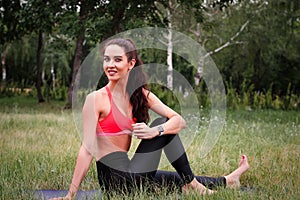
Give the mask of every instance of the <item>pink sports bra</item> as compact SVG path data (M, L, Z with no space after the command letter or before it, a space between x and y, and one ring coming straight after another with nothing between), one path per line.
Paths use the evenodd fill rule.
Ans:
M108 86L105 86L106 90L109 97L110 103L110 111L108 115L102 120L97 122L96 135L99 136L113 136L127 134L131 134L132 130L132 126L135 122L135 120L134 119L130 119L120 112L120 111L115 104L112 98L112 95Z

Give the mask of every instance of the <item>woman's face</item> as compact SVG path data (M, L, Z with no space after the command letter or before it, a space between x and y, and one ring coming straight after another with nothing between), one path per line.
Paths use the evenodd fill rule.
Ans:
M103 64L104 70L106 75L110 81L118 81L119 79L127 76L130 69L132 69L135 63L134 59L129 61L125 53L124 48L114 44L106 47L104 54L104 59Z

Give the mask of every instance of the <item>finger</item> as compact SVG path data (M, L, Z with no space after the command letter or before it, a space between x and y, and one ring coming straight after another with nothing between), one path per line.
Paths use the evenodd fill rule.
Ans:
M144 136L143 133L135 132L133 132L133 135L137 137L141 137Z
M141 131L145 132L146 128L147 127L133 127L133 131L137 131L141 132Z
M144 127L145 125L145 123L136 123L131 125L133 126L131 127Z
M141 133L145 132L143 128L136 128L138 129L133 129L133 132L136 133Z
M145 139L143 140L151 139L151 137L147 136L142 136L137 139Z
M131 129L135 130L139 130L143 128L144 127L135 126Z
M133 131L137 131L143 129L140 127L133 127Z
M145 123L143 122L139 122L141 123L135 123L135 125L145 125Z

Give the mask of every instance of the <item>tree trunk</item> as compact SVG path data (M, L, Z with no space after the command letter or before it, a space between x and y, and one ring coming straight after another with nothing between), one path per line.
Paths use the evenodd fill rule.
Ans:
M198 66L197 68L197 72L194 78L195 82L195 86L196 85L198 86L202 77L204 65L204 60L203 56L199 56ZM198 43L201 45L204 45L201 43L203 43L201 30L200 23L197 23L197 25L196 30L194 30L190 29L190 31L196 35Z
M167 76L167 87L171 90L173 90L173 73L172 56L173 47L172 34L172 12L170 11L172 8L172 4L171 0L169 0L169 8L167 9L168 25L168 36L167 56L168 73Z
M235 39L242 33L249 23L249 20L247 20L233 36L225 43L219 47L211 51L206 53L204 56L200 56L199 59L197 70L197 72L195 76L195 84L198 85L199 85L200 80L202 77L204 65L204 59L214 54L219 52L224 49L233 44L241 44L244 42L235 42ZM191 29L189 30L194 33L198 39L198 43L199 42L201 46L203 42L202 42L203 40L201 32L200 24L198 22L197 26L197 30L195 31Z
M4 89L6 85L6 64L5 66L6 60L6 52L4 51L1 56L2 70L2 81L1 85Z
M172 29L168 29L168 39L167 56L167 63L168 67L167 80L167 87L171 90L173 90L173 73L172 56L173 45L172 42Z
M41 87L42 85L42 77L41 60L41 55L43 43L43 35L42 30L39 30L38 36L38 40L37 57L37 73L36 86L38 98L38 103L41 103L45 101L43 98Z
M80 67L82 61L83 53L83 44L85 36L85 31L80 31L82 32L78 35L76 44L75 55L73 63L73 70L72 79L68 89L68 98L67 103L65 107L65 109L71 109L72 107L72 101L73 95L75 95L76 97L77 94L73 94L73 91L77 75L78 75Z
M198 86L202 77L203 73L204 64L204 60L203 56L199 56L199 60L197 70L197 72L194 78L195 80L195 85L196 85Z
M122 20L124 17L126 10L126 8L128 8L129 1L127 0L123 0L118 2L115 10L114 11L113 17L110 24L111 29L109 29L103 34L103 38L101 39L106 39L120 32L121 32L122 29L121 24Z
M120 1L118 6L114 12L114 13L112 21L112 33L115 34L120 32L121 30L121 25L120 27L121 23L120 25L122 19L123 19L126 9L127 7L128 9L128 2L129 4L128 0L124 0Z
M65 109L71 109L72 107L72 100L73 96L77 96L77 94L74 94L72 93L77 91L73 91L76 79L78 75L83 56L83 45L85 38L85 28L84 23L85 19L85 9L84 4L82 4L80 10L80 23L82 27L79 33L78 34L76 43L75 54L73 64L73 68L72 79L68 89L68 95L67 104L65 105Z
M65 107L65 109L71 109L72 107L72 100L76 95L77 97L76 91L73 91L76 79L78 75L81 63L82 63L83 55L83 45L85 38L85 27L84 25L85 21L86 13L88 9L88 3L82 3L80 9L80 23L82 27L77 37L76 45L75 54L73 65L73 70L72 79L68 89L68 96L67 103ZM111 22L112 23L112 27L111 32L109 30L109 32L105 34L104 38L107 38L118 32L120 32L121 28L120 26L121 20L124 16L124 14L128 5L128 0L123 0L118 9L114 12L114 16Z

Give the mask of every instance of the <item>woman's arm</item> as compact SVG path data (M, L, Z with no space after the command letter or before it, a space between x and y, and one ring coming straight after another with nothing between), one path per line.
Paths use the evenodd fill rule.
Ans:
M186 127L186 123L184 119L176 112L172 109L166 105L155 95L151 92L148 94L147 90L146 95L148 100L148 104L151 110L160 115L169 119L168 120L167 122L161 125L162 126L164 130L164 134L177 134L178 132ZM159 135L158 127L149 127L144 123L138 123L133 125L133 133L137 138L142 139L150 139L154 137Z
M101 107L99 104L95 104L97 98L101 98L101 94L93 92L87 96L82 110L83 130L83 140L77 158L72 180L67 196L58 198L55 198L52 200L70 199L74 198L82 181L84 178L88 170L97 150L96 128L97 122L101 112Z
M73 198L76 194L80 185L86 174L90 166L92 159L93 161L93 156L89 153L83 145L82 145L79 151L77 158L76 165L74 171L72 180L67 197Z
M77 192L79 187L89 168L92 160L93 160L93 156L87 151L83 145L82 145L79 151L75 167L71 184L70 185L68 193L65 197L61 197L49 199L52 200L70 200L75 198Z
M92 160L95 155L97 148L95 141L97 141L96 136L96 127L98 119L99 114L101 109L96 103L97 93L93 92L87 96L82 110L83 130L83 140L82 145L79 151L75 168L73 176L68 195L72 197L77 193L79 187L89 168Z
M175 134L179 132L186 127L186 123L184 119L179 114L169 107L162 102L156 95L151 92L150 92L148 96L148 104L151 110L160 115L164 117L168 118L168 120L167 122L163 124L164 128L164 134Z

